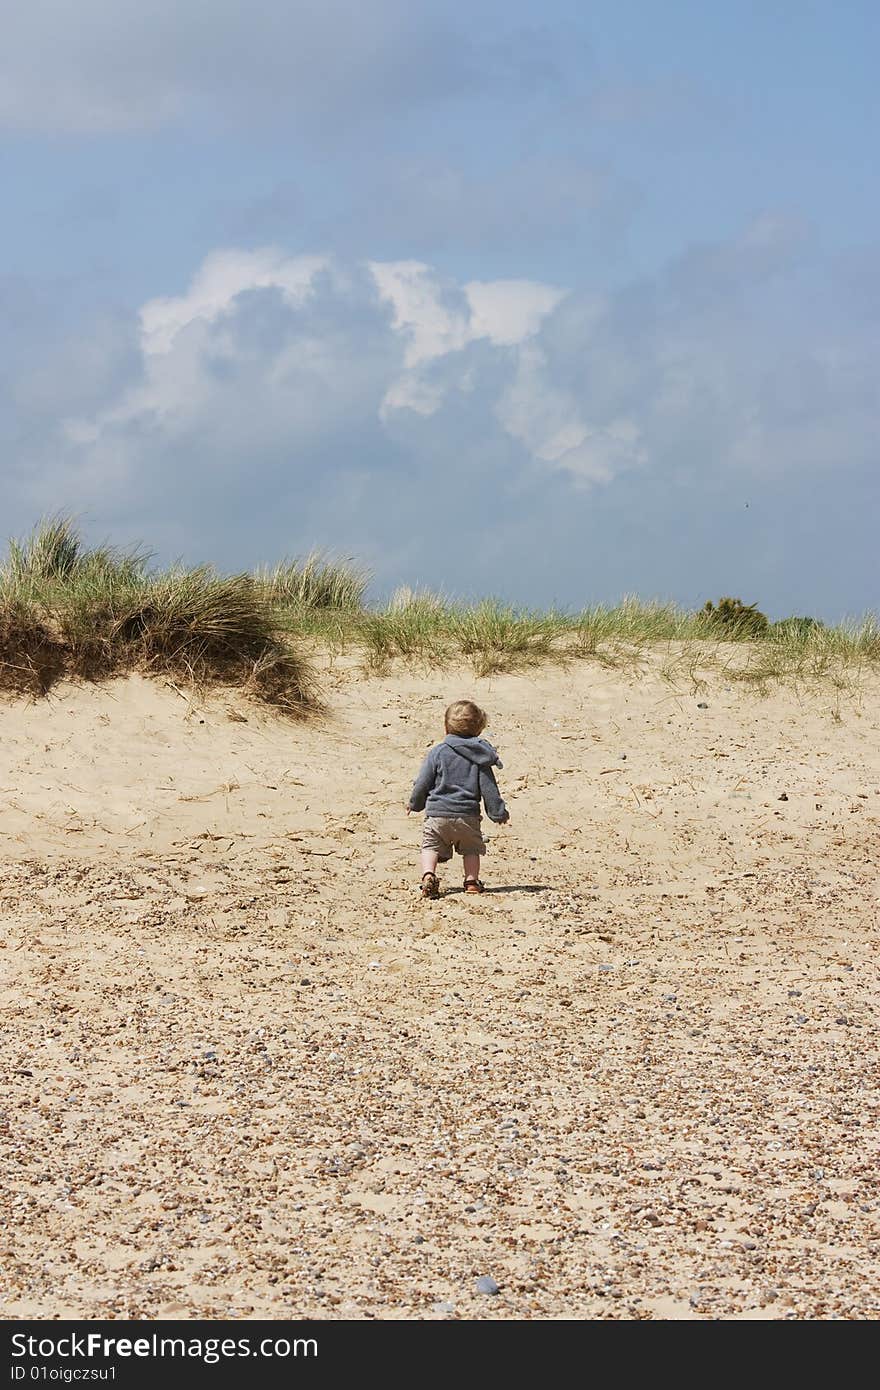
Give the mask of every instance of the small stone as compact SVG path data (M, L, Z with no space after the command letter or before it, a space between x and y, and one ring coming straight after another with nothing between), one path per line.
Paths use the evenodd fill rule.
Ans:
M425 1243L425 1239L422 1235L417 1235L413 1237L413 1243L420 1245Z
M710 708L706 702L698 702L697 708L703 710Z
M787 802L789 798L788 797L787 793L783 792L778 798L779 801Z
M601 972L610 972L614 970L614 966L610 964L600 964L597 969Z
M803 991L796 989L792 989L788 991L788 997L791 998L797 997L801 997Z
M672 1002L677 1002L677 993L667 993L662 996L665 1001Z
M478 1293L489 1296L494 1296L500 1294L500 1287L496 1281L490 1276L480 1276L475 1282L475 1288Z
M205 1049L202 1054L203 1058L207 1060L216 1060L217 1056L217 1052L212 1049Z
M807 1016L798 1013L795 1017L795 1022L798 1024L803 1024L808 1021Z
M455 1311L455 1304L447 1301L442 1301L435 1304L435 1310L439 1313L451 1313Z
M627 753L626 755L625 753L620 755L620 759L618 760L627 760Z

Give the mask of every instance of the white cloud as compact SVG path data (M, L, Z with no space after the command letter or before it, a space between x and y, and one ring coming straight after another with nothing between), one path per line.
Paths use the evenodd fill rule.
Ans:
M406 366L414 367L451 352L459 351L469 343L484 338L496 346L515 346L538 331L544 319L566 296L567 290L539 282L522 279L466 282L463 286L445 285L432 267L418 261L374 262L369 265L381 295L392 306L394 326L407 336Z
M445 388L440 382L425 375L422 369L483 339L497 347L515 347L538 332L544 319L565 298L566 290L528 280L469 281L460 287L443 283L433 268L420 262L370 262L370 268L382 298L392 307L394 328L406 339L404 363L406 370L389 388L383 402L383 413L406 408L424 416L434 414L444 400ZM467 373L458 384L467 389Z
M265 390L285 391L285 384L307 372L329 379L337 373L330 345L319 333L301 331L302 314L316 295L319 277L334 301L354 307L357 268L349 275L328 256L285 257L277 248L254 250L221 249L208 256L182 295L152 299L139 311L144 374L125 397L93 418L68 418L64 428L71 443L95 446L106 431L136 420L179 430L198 420L221 389L229 390L228 380L246 370L239 317L244 295L262 290L273 290L289 313L283 338L260 361ZM464 363L440 380L432 378L428 369L440 361L454 359L470 344L484 339L496 347L514 347L534 335L549 312L564 298L564 290L528 281L471 282L463 287L443 282L432 268L419 262L369 263L367 268L380 298L391 310L390 356L404 367L387 385L376 410L379 419L404 408L426 417L438 411L452 385L469 390L469 369Z
M472 281L463 286L471 311L471 333L474 338L486 337L494 344L501 346L518 344L539 330L544 319L565 298L567 291L543 283L518 279L489 281Z
M6 525L61 507L95 517L102 532L223 564L252 562L322 543L363 555L389 581L440 582L451 588L516 593L526 601L569 600L588 561L609 592L688 593L696 565L707 592L815 592L815 544L787 545L786 534L812 536L852 489L860 497L821 552L836 555L835 594L858 585L859 547L847 538L868 525L880 422L875 384L877 322L853 302L841 307L838 285L800 309L802 266L788 301L776 233L761 233L686 257L659 276L598 299L530 281L449 280L423 262L359 263L230 249L209 256L182 293L149 302L138 314L55 340L48 323L30 345L0 314L0 433ZM432 518L445 501L455 506L456 526L439 548Z
M220 456L246 448L255 437L283 451L334 432L341 419L381 435L407 414L425 422L445 412L482 409L537 468L564 475L586 488L688 453L681 437L715 430L712 450L716 468L756 468L784 440L783 461L798 440L802 458L820 466L836 425L785 421L781 412L761 407L759 381L776 368L772 345L748 341L755 325L740 318L744 285L763 283L791 238L785 225L768 219L728 245L692 252L666 274L662 300L650 285L617 300L574 297L560 287L520 279L453 281L422 261L391 261L345 266L327 255L288 256L276 248L218 250L207 257L183 294L150 300L140 311L142 358L137 380L98 412L65 416L65 440L83 452L109 460L117 477L129 476L146 443L212 438ZM801 377L793 376L786 390L804 402ZM831 380L830 368L814 362L811 376ZM838 392L846 374L836 373Z
M146 354L168 352L177 334L198 320L211 323L230 308L237 296L247 291L263 288L277 288L290 305L301 304L312 290L316 275L331 268L330 258L323 256L287 257L273 247L254 251L220 250L209 255L195 276L186 294L177 297L157 298L145 303L140 312L143 346Z
M403 334L406 340L405 365L412 368L464 347L472 337L467 303L460 291L450 286L445 288L431 267L415 260L384 263L373 261L369 266L381 296L392 307L394 328Z
M553 383L546 355L535 340L547 318L566 298L566 290L526 280L451 282L422 262L373 262L346 270L327 256L287 257L275 248L252 251L221 249L208 256L183 294L150 300L140 311L142 358L139 379L103 410L88 416L68 416L61 425L68 444L79 451L89 480L104 472L109 485L126 487L155 447L175 449L188 440L212 441L217 460L251 449L257 440L270 449L310 447L342 420L366 430L383 430L400 411L425 419L471 394L495 415L506 433L538 465L565 472L583 484L606 483L623 469L644 463L646 455L638 426L622 415L594 422L573 393ZM481 343L489 351L500 386L485 400L485 365L477 367L466 350ZM381 350L363 359L360 341L365 313ZM269 292L269 300L252 309L254 293Z

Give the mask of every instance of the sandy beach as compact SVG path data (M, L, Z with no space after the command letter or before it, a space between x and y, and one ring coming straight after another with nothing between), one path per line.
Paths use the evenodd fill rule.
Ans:
M467 671L366 677L340 661L321 670L327 718L286 723L231 694L203 699L140 677L0 705L2 1101L2 1318L876 1318L880 1312L878 989L880 682L852 692L749 692L715 672L700 689L670 688L655 662L640 677L587 664L476 681ZM441 737L444 705L463 695L487 707L512 824L491 830L483 897L463 896L459 863L442 870L444 896L430 903L417 896L419 820L402 809L423 752Z

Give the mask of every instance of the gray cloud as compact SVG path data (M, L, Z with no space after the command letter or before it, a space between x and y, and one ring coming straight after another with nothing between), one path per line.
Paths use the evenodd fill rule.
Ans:
M215 230L219 226L233 240L282 241L299 232L310 210L300 186L292 179L283 179L266 192L243 203L227 202L211 210L210 223Z
M447 6L431 1L375 0L367 6L354 0L253 0L245 7L237 0L117 0L32 0L6 13L0 61L0 129L78 133L150 130L184 121L235 124L294 121L296 137L325 138L344 129L350 137L365 120L406 110L408 115L435 102L481 92L516 93L521 99L558 80L566 48L545 30L512 29L490 5L484 18L478 5L464 24Z
M483 170L468 169L464 164L426 159L417 161L394 160L370 171L370 187L354 196L352 209L341 230L349 229L349 242L356 235L360 243L417 247L426 255L451 246L473 252L489 246L549 249L561 242L569 242L592 226L594 236L602 237L611 223L618 228L629 215L631 201L614 179L582 157L534 154Z

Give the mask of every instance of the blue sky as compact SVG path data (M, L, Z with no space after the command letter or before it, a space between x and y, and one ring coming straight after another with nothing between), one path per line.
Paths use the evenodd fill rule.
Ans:
M75 511L91 537L146 541L159 556L245 567L320 546L359 556L374 569L376 593L407 583L574 607L631 592L693 604L731 592L777 616L801 611L832 619L880 607L877 563L880 288L876 164L878 11L876 4L777 3L475 3L236 0L34 0L6 21L0 64L0 151L5 213L0 229L0 462L5 532L22 533L45 511Z

